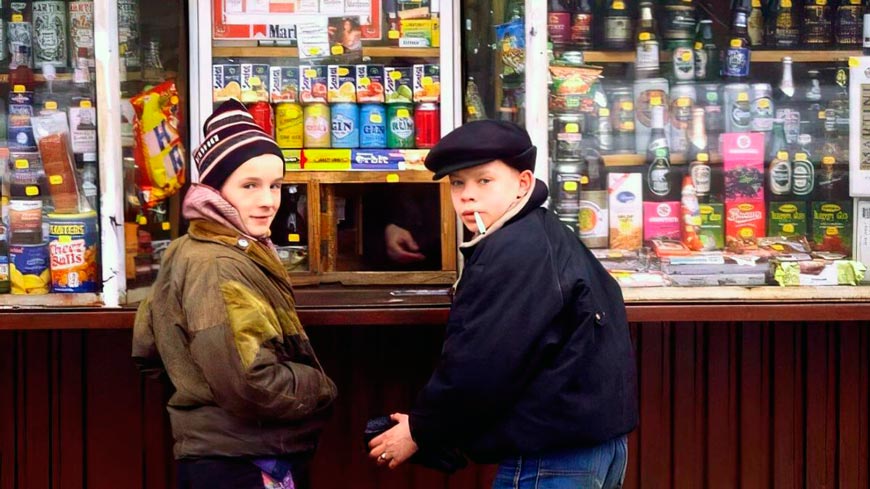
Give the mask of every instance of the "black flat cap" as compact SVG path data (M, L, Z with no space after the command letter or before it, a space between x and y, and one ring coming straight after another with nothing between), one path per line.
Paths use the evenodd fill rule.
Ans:
M480 120L467 123L449 133L434 146L427 156L424 163L427 169L434 173L433 180L438 180L452 172L490 162L497 159L521 171L528 170L533 171L535 166L536 149L525 129L511 122L492 120Z

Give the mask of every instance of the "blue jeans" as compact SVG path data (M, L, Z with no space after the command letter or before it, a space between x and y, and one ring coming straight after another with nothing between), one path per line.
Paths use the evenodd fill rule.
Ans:
M623 436L590 448L565 450L530 456L513 457L505 460L500 464L493 485L493 489L618 489L622 487L627 463L627 437Z

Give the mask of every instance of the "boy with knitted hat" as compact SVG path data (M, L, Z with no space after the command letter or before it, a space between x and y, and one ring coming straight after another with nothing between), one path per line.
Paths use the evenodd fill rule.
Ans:
M500 463L494 488L530 488L543 479L573 483L573 487L619 487L624 475L627 453L626 435L637 425L636 367L620 287L570 229L543 206L547 198L547 187L533 176L536 152L525 130L513 123L487 120L467 123L444 137L427 156L426 165L437 179L449 177L454 210L474 238L460 246L465 262L451 308L440 363L408 414L394 414L395 427L370 441L370 457L394 469L422 447L457 448L478 463Z
M183 214L190 222L188 234L175 240L165 252L160 272L147 298L139 306L134 327L133 356L142 368L165 370L176 389L168 404L174 439L180 488L223 488L246 489L307 487L307 468L337 390L322 368L298 318L289 278L269 240L270 226L280 203L284 166L280 150L272 138L263 132L240 102L232 100L222 104L204 124L205 140L194 155L201 182L192 186L183 203Z

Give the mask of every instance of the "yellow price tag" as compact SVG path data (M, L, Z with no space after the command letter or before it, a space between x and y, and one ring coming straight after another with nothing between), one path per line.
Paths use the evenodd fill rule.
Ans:
M301 241L301 238L299 234L295 233L291 233L289 234L288 235L288 242L290 242L297 243Z
M31 197L39 195L39 188L36 186L27 186L25 189L25 195L29 197Z
M826 112L823 110L822 110L818 112L818 119L826 119Z
M12 22L23 22L23 15L21 14L13 14L12 17Z
M433 81L432 77L428 76L426 76L422 78L421 83L423 87L433 86Z
M752 7L755 8L760 8L761 6L761 1L759 0L752 0Z
M146 225L147 223L147 218L144 216L138 216L137 219L137 224L142 225Z
M577 182L571 181L565 181L563 185L563 189L568 192L572 192L577 191L578 187L578 186Z
M565 125L565 132L570 134L574 134L579 133L579 125L576 123L569 123Z
M691 105L691 99L687 97L681 97L677 99L677 106L680 107L687 107Z
M406 118L410 117L410 112L406 109L398 109L396 115L400 118Z
M171 228L171 224L168 222L165 222L161 223L161 229L164 231L169 231Z
M378 113L371 113L370 118L370 122L372 123L379 124L383 122L383 120L382 116ZM474 110L474 106L469 106L469 112L473 115L472 111Z
M738 48L741 47L742 43L743 42L739 39L732 39L730 42L730 46L734 48Z
M467 108L467 111L469 115L477 115L477 111L475 107L473 105L469 105ZM371 122L375 122L374 120Z
M683 52L681 56L682 61L686 62L690 61L692 57L692 53L687 51L688 52Z
M22 93L26 91L26 87L23 85L14 85L13 90L14 93Z
M80 108L91 108L92 106L92 102L89 100L82 100L80 103ZM177 100L176 102L172 102L175 104L177 104ZM173 97L176 98L178 97Z
M617 1L613 2L613 9L616 10L624 10L625 8L624 2L620 1Z
M19 159L15 160L15 168L18 169L28 169L29 167L29 161L24 159Z
M56 101L54 101L48 100L50 101L46 101L44 106L46 110L57 110L58 105Z
M49 177L49 181L51 185L61 185L63 182L63 177L60 175L52 175Z
M386 182L389 183L398 183L400 179L399 175L394 173L389 173L391 174L386 175Z
M582 175L581 178L581 184L584 185L588 184L589 183L589 179L588 176L584 175Z
M825 164L834 164L835 162L835 158L832 156L825 156L824 158L823 156L822 163Z
M737 99L738 102L744 102L749 100L749 96L748 93L744 92L742 92L738 94Z
M758 101L759 108L767 108L770 106L770 102L767 98L763 98Z
M796 153L795 155L795 159L798 160L807 160L807 154L805 153Z
M341 55L345 52L343 46L339 45L335 45L331 47L331 51L332 55Z
M694 49L699 50L703 48L703 44L700 42L695 42L694 45Z
M860 62L858 58L856 57L849 57L848 61L848 65L850 68L854 68L859 66Z
M68 235L62 235L58 237L59 242L62 243L69 243L72 241L72 237Z
M822 6L828 5L827 4L827 0L816 0L816 4Z
M313 78L317 76L317 71L313 69L308 69L304 71L304 76L308 78Z
M173 95L170 100L170 103L173 105L178 105L179 101L179 100L178 96ZM90 106L90 101L83 101L82 104L87 103L89 108Z
M392 40L396 40L400 38L400 32L396 30L392 30L388 31L388 39Z
M632 121L627 121L622 123L621 127L623 131L629 132L630 131L634 131L635 127L635 123Z
M781 6L784 8L791 8L792 6L792 1L790 0L782 0Z
M639 34L639 40L642 41L647 41L651 39L650 33L646 32L643 32Z
M788 153L784 151L781 151L777 153L777 159L782 160L788 160L789 155L788 154Z
M628 111L633 110L634 106L633 107L633 102L629 101L622 101L621 106L622 110Z
M657 106L662 104L662 100L660 96L654 96L650 98L650 105Z
M609 117L610 115L610 110L607 108L602 108L600 109L599 110L599 117Z
M792 233L795 231L795 227L794 224L788 223L783 225L783 231L787 232Z
M390 74L390 78L393 80L400 80L402 76L402 74L398 71L391 71Z

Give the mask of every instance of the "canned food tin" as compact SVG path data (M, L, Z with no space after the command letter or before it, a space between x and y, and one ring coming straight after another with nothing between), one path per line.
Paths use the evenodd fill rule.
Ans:
M337 103L332 105L331 110L331 144L333 148L358 148L360 144L360 130L359 132L360 119L359 106L354 103Z
M389 106L387 114L388 115L387 144L388 148L402 149L414 147L415 139L415 131L412 105L406 104L394 104Z
M386 110L383 104L363 104L360 110L361 114L360 118L361 122L360 147L367 149L387 148L386 123Z
M280 103L276 106L275 113L276 124L275 129L275 140L279 147L283 149L298 149L303 148L304 138L303 110L301 105L297 103L285 102L287 103Z
M414 119L415 123L415 144L417 148L432 148L440 139L440 112L438 104L434 103L421 103L416 106Z
M42 214L43 204L41 200L9 200L9 229L10 243L30 245L41 243L43 241L42 220Z
M48 243L41 243L31 245L15 244L9 245L11 289L12 294L25 295L47 294L50 290L49 259Z
M627 85L617 85L608 90L609 105L611 109L611 124L613 136L613 153L634 153L635 109L635 105L631 87Z
M552 185L555 189L554 198L555 196L554 209L558 214L572 214L576 220L580 204L580 191L582 184L583 176L580 162L570 164L559 164L554 167Z
M271 105L266 102L260 101L248 105L248 110L254 120L270 137L274 137L274 117Z
M328 148L330 145L330 109L328 105L324 103L313 103L305 106L303 111L304 137L304 147L309 148Z
M553 129L555 141L553 159L556 161L581 161L583 154L583 139L582 135L584 131L585 117L581 114L557 114L554 118L554 125Z
M666 5L664 8L664 14L665 18L664 23L663 37L666 41L681 40L691 40L694 35L696 26L695 11L695 7L691 5ZM666 42L665 49L671 49L675 46Z
M751 122L750 85L741 83L725 85L724 92L725 132L748 132L751 128Z
M99 235L96 210L87 213L77 214L59 214L53 213L48 215L49 229L49 241L50 273L53 292L78 293L97 292L98 276L97 263Z

